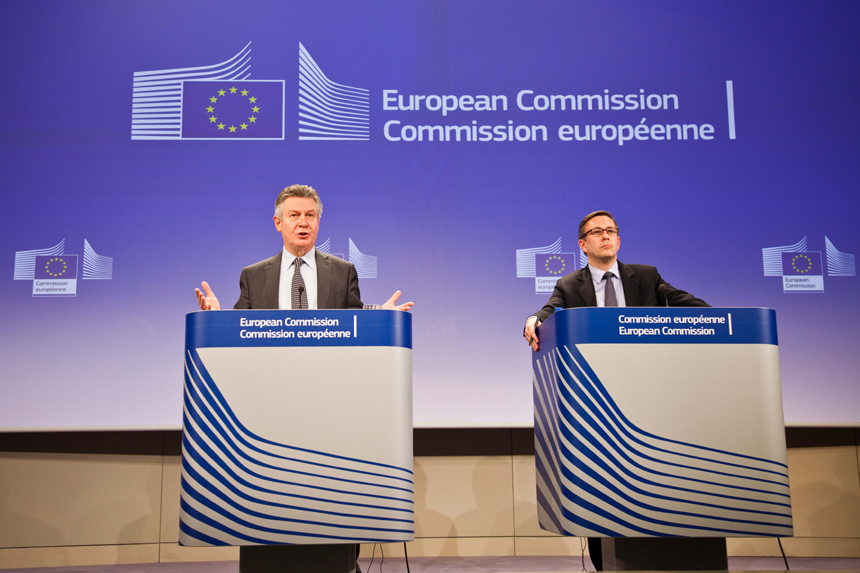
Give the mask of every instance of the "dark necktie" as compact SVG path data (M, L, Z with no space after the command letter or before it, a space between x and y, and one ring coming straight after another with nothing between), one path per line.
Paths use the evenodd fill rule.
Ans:
M300 271L301 267L304 262L302 258L295 258L295 266L291 289L291 309L308 309L307 294L304 281Z
M616 294L613 283L611 279L615 275L610 272L606 272L602 279L606 281L605 294L605 307L616 307L618 306Z

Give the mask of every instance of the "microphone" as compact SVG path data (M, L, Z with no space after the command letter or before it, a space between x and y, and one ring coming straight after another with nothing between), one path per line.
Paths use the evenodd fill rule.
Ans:
M665 301L665 306L669 308L668 292L670 288L666 283L659 284L658 291L663 297Z
M302 301L302 296L303 296L305 292L305 288L302 284L298 287L298 291L299 299L300 309L305 309L304 305Z

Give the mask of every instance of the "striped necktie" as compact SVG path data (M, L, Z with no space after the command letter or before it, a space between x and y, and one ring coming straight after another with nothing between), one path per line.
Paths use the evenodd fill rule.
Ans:
M304 281L300 271L301 267L304 262L303 258L296 258L294 262L295 266L291 287L291 309L307 309L308 307L307 294Z
M605 300L604 307L617 307L618 305L616 294L613 283L611 278L615 277L613 273L607 271L604 275L602 280L606 280L605 295Z

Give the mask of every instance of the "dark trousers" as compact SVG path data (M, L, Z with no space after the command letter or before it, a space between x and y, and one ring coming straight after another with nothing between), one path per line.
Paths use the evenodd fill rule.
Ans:
M595 538L589 537L587 540L590 557L594 566L596 571L603 571L602 552L602 538Z

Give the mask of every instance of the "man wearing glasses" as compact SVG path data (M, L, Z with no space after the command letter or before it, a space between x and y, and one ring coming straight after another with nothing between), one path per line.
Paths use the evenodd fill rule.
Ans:
M618 262L617 255L620 245L618 226L610 212L596 211L586 216L579 225L579 246L588 257L588 266L561 278L557 283L550 299L542 309L527 319L523 336L536 352L539 348L536 327L553 313L556 308L620 306L710 306L703 301L686 292L674 288L663 280L655 267L646 265L628 265Z
M527 319L524 336L534 351L539 349L536 327L554 312L555 308L630 306L710 306L703 301L686 292L674 288L663 280L655 267L646 265L628 265L618 262L617 255L620 245L618 226L610 212L596 211L586 216L579 225L579 246L588 258L588 267L562 277L557 283L553 293L546 305L534 315ZM589 553L596 570L602 571L601 538L588 538Z

